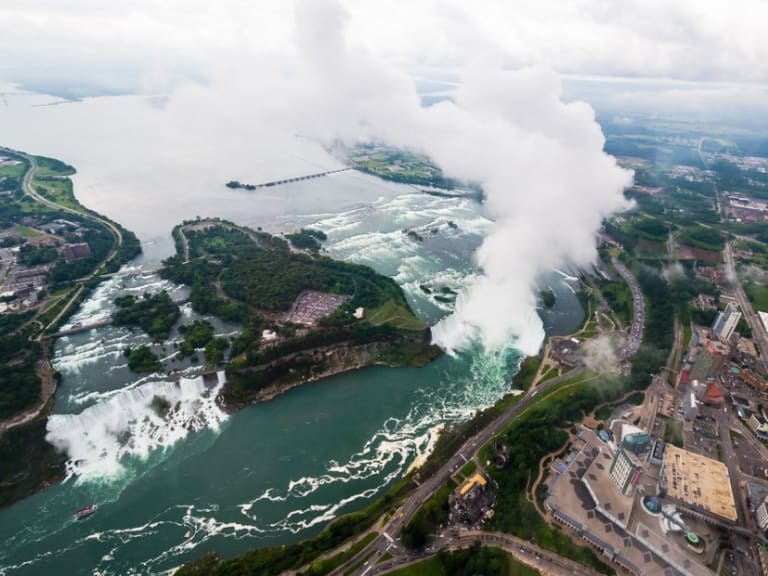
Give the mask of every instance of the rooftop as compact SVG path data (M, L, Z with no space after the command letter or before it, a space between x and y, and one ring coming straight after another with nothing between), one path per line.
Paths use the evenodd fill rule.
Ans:
M737 521L736 508L729 475L726 466L721 462L679 448L673 445L667 445L664 458L664 474L669 496L680 501L696 506L706 511L731 521Z
M487 481L483 475L478 472L466 480L460 487L459 492L461 496L465 496L471 489L477 485L482 487L486 485Z

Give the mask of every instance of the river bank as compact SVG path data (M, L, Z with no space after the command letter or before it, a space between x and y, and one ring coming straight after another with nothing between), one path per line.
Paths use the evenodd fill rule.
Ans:
M18 254L4 263L7 267L2 282L5 305L2 326L4 345L0 347L4 412L16 408L0 425L0 508L64 479L64 458L45 439L47 417L53 407L58 377L48 361L54 347L50 335L76 311L79 306L107 275L142 252L134 234L81 204L75 198L70 178L75 172L74 168L54 159L34 156L5 148L0 149L6 160L2 179L7 192L0 216L5 231L3 241L5 247L14 246ZM84 255L72 261L58 254L61 244L68 241L61 250L62 254L76 240L83 247ZM9 408L9 395L32 397L35 388L39 390L38 399L32 406L17 402ZM9 285L14 274L27 277L23 287L17 282ZM49 252L42 256L39 246L48 246ZM23 256L26 248L33 252L32 258Z

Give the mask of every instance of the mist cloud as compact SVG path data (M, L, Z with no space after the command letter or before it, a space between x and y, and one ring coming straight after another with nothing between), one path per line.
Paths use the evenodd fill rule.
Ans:
M344 38L344 11L336 3L311 1L300 4L298 20L300 44L313 86L312 114L305 115L308 133L323 139L376 140L426 153L451 177L480 183L486 192L487 205L496 222L475 256L482 274L457 298L456 311L433 329L434 339L447 350L463 349L478 339L488 348L500 348L513 340L524 353L536 353L543 337L542 325L535 311L537 279L557 265L589 263L595 257L595 234L603 218L628 206L621 191L631 183L632 174L618 167L614 159L603 152L604 138L591 108L582 102L562 103L559 77L548 69L534 68L513 71L478 63L462 77L455 99L424 108L411 81L396 74L358 47L347 45Z

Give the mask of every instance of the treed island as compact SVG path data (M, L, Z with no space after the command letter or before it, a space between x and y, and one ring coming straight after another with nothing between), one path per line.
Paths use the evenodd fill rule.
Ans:
M186 328L185 341L191 335L203 333L196 344L206 344L206 362L212 366L223 360L223 350L228 347L227 381L220 396L221 404L231 411L255 401L265 400L293 386L345 371L377 364L392 366L416 366L425 364L441 353L431 342L427 327L415 317L400 287L391 279L377 273L369 267L337 261L320 253L320 242L326 237L321 231L307 230L282 238L220 220L208 219L187 222L175 228L176 255L164 261L161 276L190 288L190 303L196 312L242 323L242 331L229 342L221 342L215 350L208 349L213 334L200 325Z

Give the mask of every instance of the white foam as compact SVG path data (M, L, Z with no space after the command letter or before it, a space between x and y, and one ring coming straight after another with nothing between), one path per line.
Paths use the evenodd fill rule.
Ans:
M209 428L217 429L227 416L216 404L215 398L224 382L224 373L219 371L217 384L211 388L205 385L201 377L193 379L181 378L178 382L160 381L149 382L114 393L107 399L87 408L79 414L53 415L49 418L47 440L61 450L65 450L69 456L67 467L69 474L77 476L79 481L115 477L123 472L124 459L130 457L146 459L153 451L170 447L193 431ZM152 402L155 397L164 398L171 408L163 417L153 409Z

